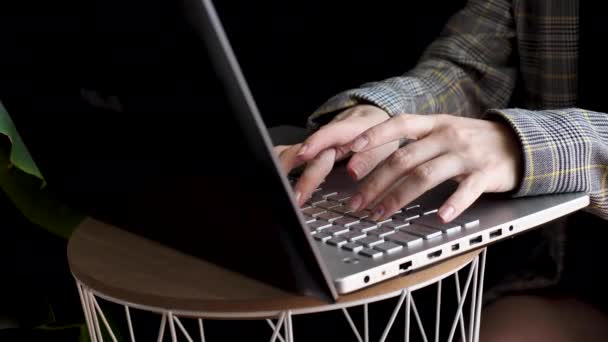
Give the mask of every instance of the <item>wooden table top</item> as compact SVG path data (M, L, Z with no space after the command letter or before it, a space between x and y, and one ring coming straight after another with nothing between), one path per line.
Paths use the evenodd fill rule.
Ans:
M117 228L92 219L87 219L79 227L70 239L68 247L68 257L71 270L75 277L88 287L99 294L123 302L147 308L169 309L182 314L193 313L200 317L232 318L243 317L253 317L285 310L314 310L331 304L318 299L287 292L160 244ZM479 249L442 262L430 267L367 288L341 297L337 301L338 305L359 302L393 293L405 288L432 281L457 270L469 263L480 253Z

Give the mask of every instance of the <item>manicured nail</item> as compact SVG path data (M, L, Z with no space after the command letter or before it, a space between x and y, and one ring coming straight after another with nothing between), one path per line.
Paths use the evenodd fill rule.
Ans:
M378 206L374 211L371 218L374 221L378 220L383 215L385 211L383 206Z
M359 210L360 206L362 205L363 199L361 195L359 193L352 198L351 199L348 205L350 210L355 211L355 212Z
M369 142L368 138L364 136L361 136L355 140L351 148L352 151L355 152L359 152L365 148L368 144Z
M441 208L441 209L438 214L442 219L444 222L448 222L452 217L454 213L454 208L451 206L446 206L448 207Z
M298 151L296 155L297 157L301 157L307 150L308 149L308 145L307 144L303 144Z
M350 169L351 176L356 180L358 180L363 172L363 165L360 163L356 163L352 165Z

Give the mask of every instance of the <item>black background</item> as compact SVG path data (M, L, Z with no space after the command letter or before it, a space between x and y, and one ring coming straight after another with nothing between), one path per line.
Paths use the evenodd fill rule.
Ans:
M307 116L328 98L339 91L357 86L363 83L399 75L413 67L428 44L437 37L448 18L464 5L464 1L400 1L380 0L362 3L347 1L296 1L271 0L267 1L218 1L216 5L248 81L268 126L283 124L303 125Z

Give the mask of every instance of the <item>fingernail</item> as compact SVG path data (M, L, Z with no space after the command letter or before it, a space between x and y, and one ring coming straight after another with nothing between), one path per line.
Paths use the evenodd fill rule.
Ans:
M363 165L360 163L355 163L350 167L351 174L355 180L357 180L359 179L361 174L362 174Z
M442 220L446 222L450 220L452 217L454 212L454 208L451 206L446 206L448 207L441 208L441 209L438 214L442 219Z
M379 219L384 214L384 210L383 206L380 206L375 209L373 214L371 218L374 221Z
M295 196L296 202L299 204L300 203L301 193L302 192L296 191Z
M363 199L361 195L359 193L352 198L351 199L348 205L350 210L352 210L356 212L360 207L362 205Z
M307 144L303 144L298 151L296 155L298 157L302 156L307 150L308 149L308 145Z
M358 152L364 149L367 145L369 141L366 136L359 136L354 142L351 148L352 151L354 152Z

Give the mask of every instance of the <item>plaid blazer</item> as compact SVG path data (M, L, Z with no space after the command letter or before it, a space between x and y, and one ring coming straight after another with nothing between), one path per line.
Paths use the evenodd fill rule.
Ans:
M445 113L473 117L500 117L511 125L519 137L524 157L524 174L515 196L523 196L566 192L587 191L591 197L591 205L588 210L604 218L608 218L608 199L606 195L608 166L608 115L574 108L577 98L577 74L578 0L543 1L533 0L470 0L466 6L449 20L440 37L429 46L415 68L404 75L377 82L372 82L336 95L311 116L309 123L314 127L319 116L363 102L375 104L393 115L404 113ZM518 77L524 93L522 108L507 109Z
M523 153L523 178L514 196L521 196L584 191L590 194L592 204L585 210L608 220L608 115L576 108L577 90L578 0L470 0L464 8L449 20L439 38L428 47L415 68L400 76L366 84L334 96L310 117L309 124L314 129L325 115L363 102L377 105L392 115L404 113L448 113L456 115L503 120L513 128L519 138ZM528 280L502 283L503 289L542 287L556 283L560 277L566 238L563 223L561 228L544 229L544 239L539 240L537 251L530 251L530 261L541 254L550 256L554 264L545 267L545 273L536 269L519 276ZM517 82L523 91L522 108L508 108Z

